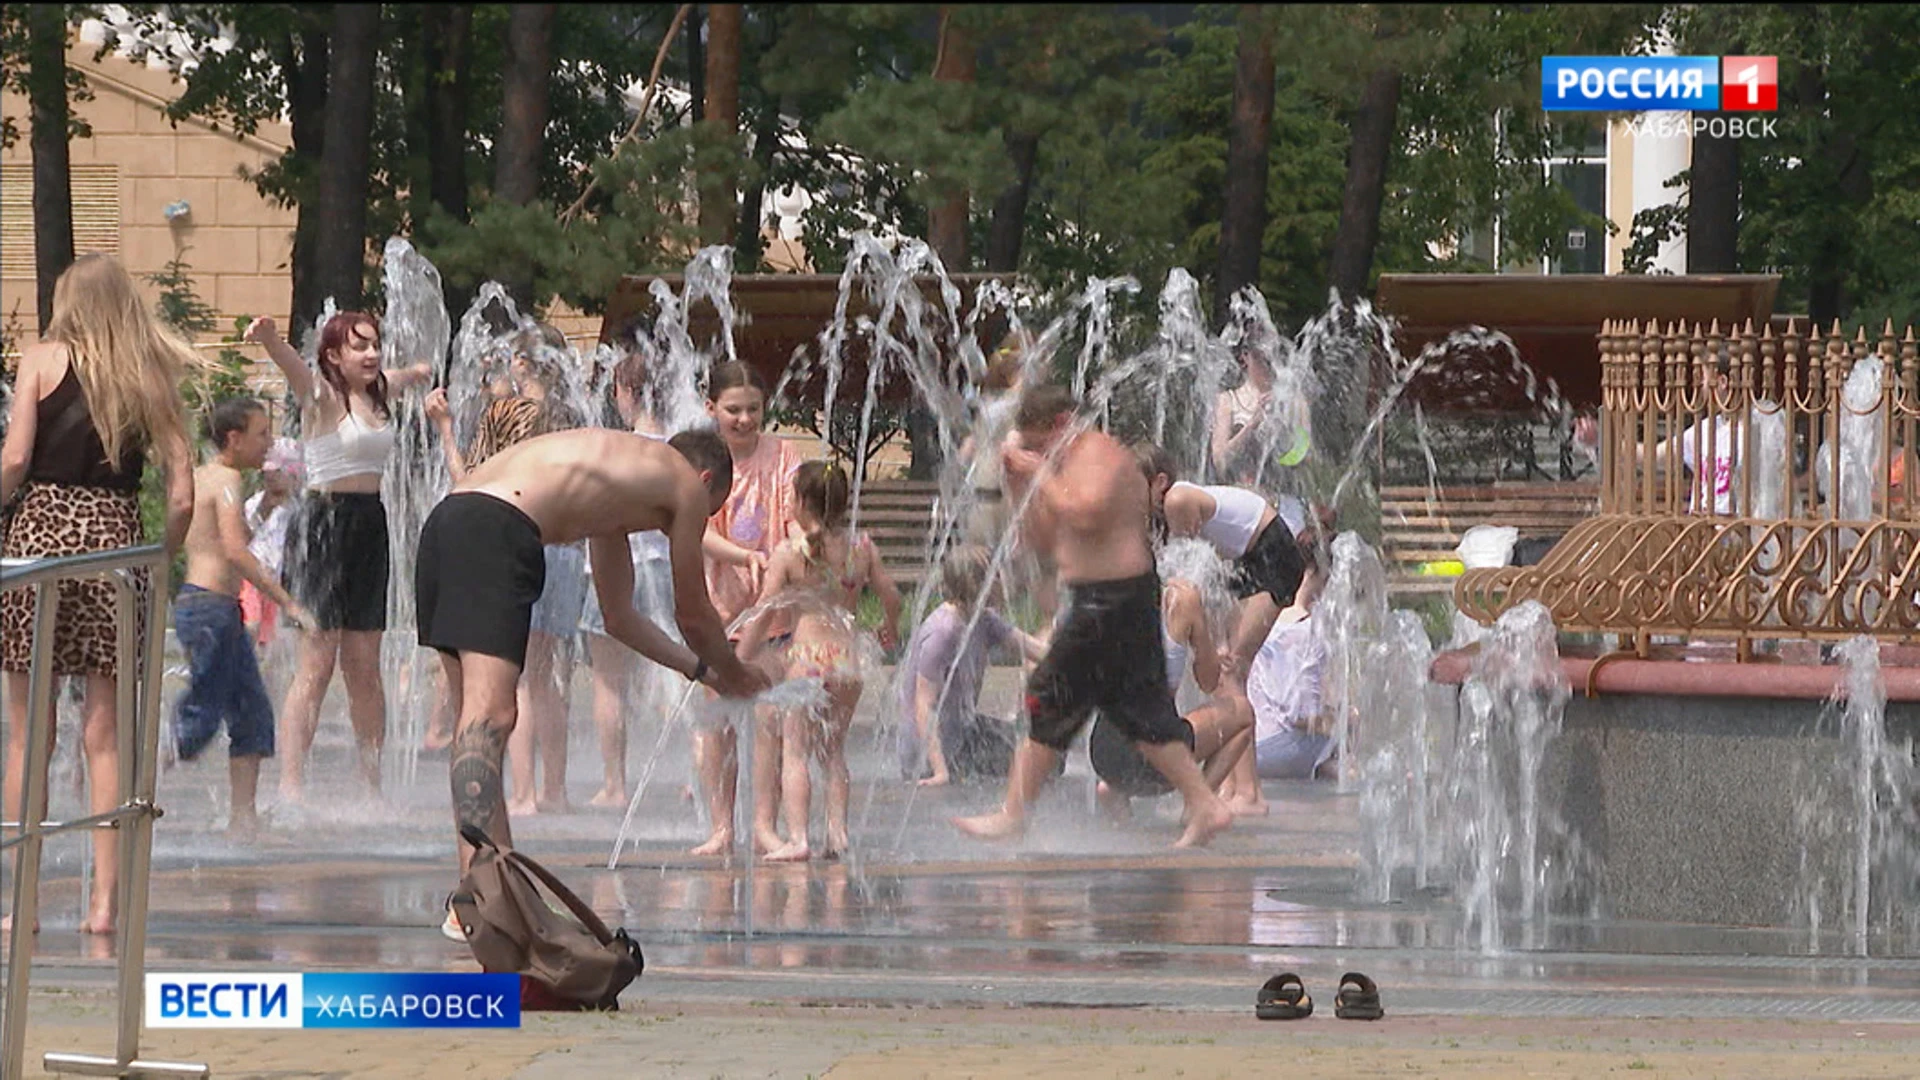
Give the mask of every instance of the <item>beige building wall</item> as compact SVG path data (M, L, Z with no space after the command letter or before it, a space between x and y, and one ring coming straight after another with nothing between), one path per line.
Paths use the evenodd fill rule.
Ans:
M66 61L85 76L93 99L74 103L76 113L92 128L91 137L71 140L69 152L76 190L76 253L102 249L117 254L150 300L160 292L144 276L161 270L177 253L187 262L196 293L215 311L219 326L210 341L230 333L235 317L265 314L286 322L291 300L290 259L294 214L262 197L239 173L271 163L287 150L291 134L286 124L263 123L254 136L243 136L188 119L172 126L162 111L185 87L175 76L111 54L95 62L95 47L74 43ZM0 186L6 204L0 228L0 319L16 319L30 341L35 327L29 114L25 97L9 92L0 95L0 109L16 123L23 137L0 156ZM162 213L169 204L185 200L190 215L170 223Z

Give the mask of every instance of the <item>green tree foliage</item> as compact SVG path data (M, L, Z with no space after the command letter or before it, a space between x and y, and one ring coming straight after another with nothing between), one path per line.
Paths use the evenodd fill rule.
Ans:
M238 347L247 321L241 317L218 355L189 372L181 390L188 413L190 429L197 430L199 422L220 399L250 393L245 377L250 363ZM154 315L162 322L174 328L191 342L217 327L216 312L198 295L184 248L158 272L145 275L147 282L159 288Z

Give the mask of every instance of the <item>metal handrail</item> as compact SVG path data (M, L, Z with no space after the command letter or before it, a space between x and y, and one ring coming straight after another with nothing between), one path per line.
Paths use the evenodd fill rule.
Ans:
M138 1044L143 1013L145 949L153 823L161 812L154 802L158 756L160 685L164 668L166 598L163 590L171 559L161 545L145 545L0 566L0 592L22 587L35 589L27 717L12 720L28 724L19 822L5 823L19 832L0 846L15 848L14 929L7 953L7 979L0 1009L0 1080L16 1080L23 1075L29 984L44 837L53 833L111 827L119 831L117 1002L117 1036L115 1057L49 1052L42 1063L48 1071L110 1076L145 1075L207 1076L207 1066L138 1060ZM54 733L51 642L56 628L58 583L67 579L108 576L115 586L117 664L116 695L121 805L112 811L63 822L47 821L48 774ZM144 570L148 575L145 640L136 641L138 590L134 574Z

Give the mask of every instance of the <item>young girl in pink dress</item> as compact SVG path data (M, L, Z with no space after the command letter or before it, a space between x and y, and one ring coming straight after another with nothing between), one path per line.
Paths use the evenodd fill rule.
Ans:
M755 370L741 361L715 364L708 379L707 408L732 455L734 474L731 492L722 510L710 518L703 548L707 557L706 574L709 593L721 618L730 625L755 602L768 561L794 521L792 479L801 462L800 454L780 437L764 434L767 389ZM712 831L709 839L691 850L695 854L721 854L733 843L735 786L737 780L736 733L727 726L695 734L695 764L708 802Z

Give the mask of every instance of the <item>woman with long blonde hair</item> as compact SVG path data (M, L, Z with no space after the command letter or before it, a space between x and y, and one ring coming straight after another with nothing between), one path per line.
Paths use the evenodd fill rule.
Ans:
M20 559L66 556L132 546L143 542L138 494L148 453L156 454L166 476L165 547L177 551L190 524L193 502L192 460L178 388L187 369L199 363L191 347L147 311L125 269L110 255L89 253L70 266L56 282L51 322L43 339L22 352L0 466L0 504L6 508L1 554ZM117 644L114 586L104 579L66 580L57 585L57 618L51 647L53 675L85 676L83 738L92 813L106 812L120 803L116 700ZM0 597L0 654L9 718L3 813L21 821L34 601L32 590L16 589ZM94 876L83 933L112 933L116 919L117 839L113 830L94 830ZM153 584L136 575L136 587L143 592ZM53 730L54 717L40 718Z

